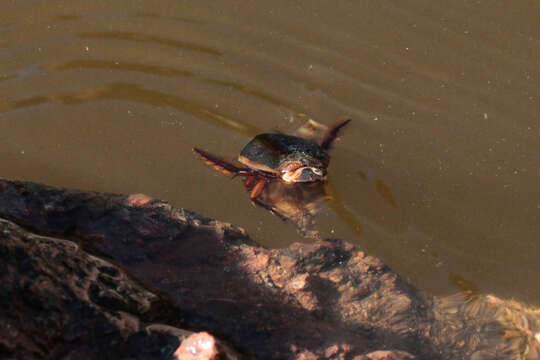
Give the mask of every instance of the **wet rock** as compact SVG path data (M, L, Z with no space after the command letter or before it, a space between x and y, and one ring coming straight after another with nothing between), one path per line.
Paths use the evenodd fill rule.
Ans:
M310 243L296 243L285 249L271 250L259 246L248 237L243 229L203 217L141 194L128 196L64 190L26 182L0 181L0 217L10 221L1 221L0 264L0 300L3 311L0 316L0 356L34 358L56 353L58 358L107 358L169 358L173 355L228 358L240 357L269 359L538 359L539 311L514 302L506 302L491 296L457 296L441 299L430 296L413 287L377 259L340 240L329 239ZM180 329L206 333L194 334ZM227 340L228 345L213 336Z

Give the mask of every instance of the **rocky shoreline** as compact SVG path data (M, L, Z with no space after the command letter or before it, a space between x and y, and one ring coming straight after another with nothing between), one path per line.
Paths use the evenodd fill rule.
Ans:
M122 195L66 190L28 182L0 180L0 358L49 359L460 359L540 359L540 311L512 301L504 301L492 296L460 294L446 298L437 298L416 289L378 259L341 240L329 239L306 243L296 243L284 249L269 249L259 246L241 228L204 217L141 194Z

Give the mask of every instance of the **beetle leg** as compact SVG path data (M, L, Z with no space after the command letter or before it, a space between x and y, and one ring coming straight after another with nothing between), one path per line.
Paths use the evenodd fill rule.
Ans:
M257 199L251 199L253 203L269 211L272 215L276 216L283 221L287 221L288 219L286 216L281 213L276 209L270 205L266 204L261 201Z
M266 178L261 178L253 188L250 194L250 199L254 199L258 197L261 193L268 181Z
M193 148L194 151L199 154L205 163L220 172L226 175L237 175L244 176L252 171L248 168L242 168L235 165L216 156L210 154L202 150L197 148Z
M328 150L331 148L334 141L338 135L339 131L351 121L351 119L347 119L339 122L330 127L321 143L321 147L326 150Z
M256 180L256 177L254 176L247 176L245 179L244 184L246 188L250 189L253 185Z

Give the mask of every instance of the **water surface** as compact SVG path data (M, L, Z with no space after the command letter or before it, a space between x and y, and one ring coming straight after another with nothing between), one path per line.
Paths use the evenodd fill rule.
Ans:
M244 226L253 238L264 245L278 247L301 240L294 227L251 205L239 181L227 179L204 165L190 150L194 145L233 160L245 143L258 133L271 130L292 131L309 118L328 124L346 116L353 118L332 152L328 190L332 198L318 220L319 230L326 236L344 238L375 254L422 289L441 295L468 289L540 304L538 240L540 236L540 144L538 107L540 70L540 4L522 0L511 3L420 1L300 2L162 1L158 2L50 0L5 2L0 5L0 155L1 177L41 182L57 186L120 193L142 192L215 218Z

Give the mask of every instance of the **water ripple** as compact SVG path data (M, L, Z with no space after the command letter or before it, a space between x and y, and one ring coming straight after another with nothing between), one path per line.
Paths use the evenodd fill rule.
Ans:
M60 62L46 65L43 66L44 69L51 70L64 70L86 68L114 70L118 70L131 71L162 76L191 76L195 75L191 72L163 66L137 63L130 63L121 61L99 60L87 60L77 59L64 62Z
M201 76L190 71L177 69L170 67L156 65L107 60L96 60L76 59L63 62L53 63L41 66L47 70L58 71L76 69L95 69L120 71L130 71L153 75L173 77L177 76L186 77L196 77L205 82L223 87L230 88L234 90L254 97L264 102L290 110L296 113L302 113L303 111L298 105L258 89L252 88L246 85L236 82ZM5 80L0 77L0 81Z
M194 43L173 39L152 35L129 32L83 32L78 34L79 38L90 39L109 39L126 40L140 42L149 42L157 44L175 47L190 50L206 53L211 55L220 56L224 53L216 49L206 46Z
M41 95L19 100L4 102L0 102L0 111L10 111L48 103L71 104L75 104L82 103L94 100L115 100L130 101L160 107L168 106L193 115L216 126L237 132L249 137L254 136L262 131L258 128L239 120L230 118L226 115L209 108L202 104L181 97L158 91L146 89L136 84L118 82L85 89L69 93L62 93L47 95Z

